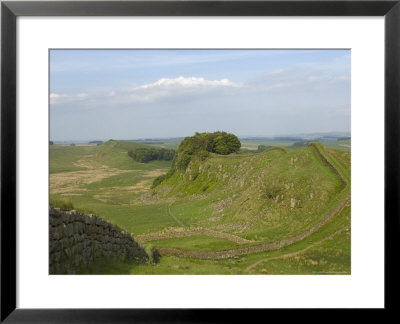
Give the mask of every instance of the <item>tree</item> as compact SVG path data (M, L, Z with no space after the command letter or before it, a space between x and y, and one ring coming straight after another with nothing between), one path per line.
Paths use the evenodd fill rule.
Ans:
M221 154L226 155L234 152L238 152L241 146L241 144L238 138L233 134L225 133L223 132L215 137L213 151L218 154Z
M186 170L192 160L204 161L209 157L210 153L215 153L224 155L240 151L241 144L238 138L233 134L219 131L212 133L200 133L196 132L194 136L185 137L180 144L178 150L174 156L172 166L168 174L156 178L152 186L153 188L173 175L178 170ZM167 154L170 157L171 152L163 152L163 155ZM136 153L136 161L137 159L137 152Z
M173 159L175 154L175 150L171 149L159 148L144 147L140 147L138 148L132 149L128 151L128 155L133 158L136 162L146 163L153 160L171 160Z

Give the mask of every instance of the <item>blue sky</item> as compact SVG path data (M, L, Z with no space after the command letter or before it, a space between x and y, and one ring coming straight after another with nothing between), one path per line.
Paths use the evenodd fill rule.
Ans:
M239 136L271 136L276 135L335 131L350 132L350 50L50 50L50 139L55 140L74 140L155 138L188 136L198 132L222 130L234 133Z

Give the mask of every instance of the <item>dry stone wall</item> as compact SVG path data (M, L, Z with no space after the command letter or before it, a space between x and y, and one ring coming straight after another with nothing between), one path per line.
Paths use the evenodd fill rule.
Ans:
M131 263L145 263L149 258L143 247L136 242L131 234L125 232L106 221L95 215L86 215L74 210L70 211L63 211L57 208L50 206L49 217L49 270L50 274L75 274L78 270L86 269L95 262L98 264L103 264L107 262L120 261Z
M224 239L229 240L238 244L242 244L251 243L255 241L245 239L241 237L227 233L215 231L210 229L202 228L195 228L195 229L172 231L162 233L158 233L146 234L139 236L136 239L141 243L150 241L167 239L176 238L180 238L194 236L198 235L201 236L206 236L220 238Z
M163 256L174 256L190 258L207 259L223 259L235 257L242 255L277 250L300 241L308 237L330 221L345 207L350 198L350 194L341 200L339 204L321 220L309 228L291 237L283 239L280 241L260 244L236 249L215 251L200 251L186 250L174 248L161 248L157 251Z
M326 157L315 143L311 143L310 146L313 147L323 162L337 175L340 181L345 188L347 186L347 182L346 181L342 175L336 168Z

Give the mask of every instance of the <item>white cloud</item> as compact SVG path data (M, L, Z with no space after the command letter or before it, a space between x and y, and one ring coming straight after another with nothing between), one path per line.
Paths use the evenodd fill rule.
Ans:
M134 90L147 89L161 87L167 88L178 87L192 88L199 87L240 87L244 84L240 83L235 83L226 78L219 80L207 80L203 78L189 77L185 77L181 76L176 78L162 78L157 81L153 83L147 84L142 85L134 88Z
M104 89L100 91L96 90L90 94L85 93L73 94L66 94L50 93L50 101L51 105L61 104L85 100L85 107L92 107L107 104L111 105L122 104L128 104L138 102L152 102L170 97L191 96L203 95L212 92L216 93L221 92L225 89L239 88L244 86L243 83L239 83L233 82L226 78L218 80L210 80L200 77L186 77L180 76L176 78L162 78L152 83L144 84L132 88L124 89Z
M65 94L50 93L50 104L53 105L65 103L74 101L83 100L87 98L89 94L85 93L80 93L71 95Z
M56 104L58 100L59 101L66 97L68 95L63 94L51 93L50 96L50 104Z
M235 83L226 78L218 80L209 80L199 77L185 77L181 76L176 78L162 78L152 83L140 85L128 90L113 91L113 96L119 102L123 102L127 103L132 102L150 102L169 97L190 96L202 95L206 93L222 91L225 89L243 87L243 83Z
M246 83L232 81L227 78L209 80L202 77L189 77L181 76L174 78L161 78L153 82L138 85L128 88L92 90L90 93L64 94L51 93L50 98L51 105L78 102L86 108L95 108L99 106L117 107L119 105L126 105L138 103L153 103L180 100L198 100L202 98L217 98L223 96L254 94L266 95L270 93L278 94L282 93L294 95L294 93L311 95L316 90L325 89L329 90L340 85L345 86L350 79L349 70L343 69L339 71L328 66L316 64L312 65L308 64L304 66L293 66L289 68L275 70L255 79L246 81Z

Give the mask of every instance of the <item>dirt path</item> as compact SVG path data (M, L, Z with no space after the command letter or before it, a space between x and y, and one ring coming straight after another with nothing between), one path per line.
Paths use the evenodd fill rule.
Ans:
M171 202L168 206L168 212L171 217L181 226L185 228L186 228L186 225L181 222L173 213L170 208L174 202Z
M350 228L350 226L346 226L337 231L325 238L319 241L314 243L303 249L295 252L289 253L274 257L270 257L260 260L249 266L245 269L245 272L248 272L260 264L270 261L270 260L283 259L289 258L301 254L314 247L321 244L326 241L331 239L335 236Z

